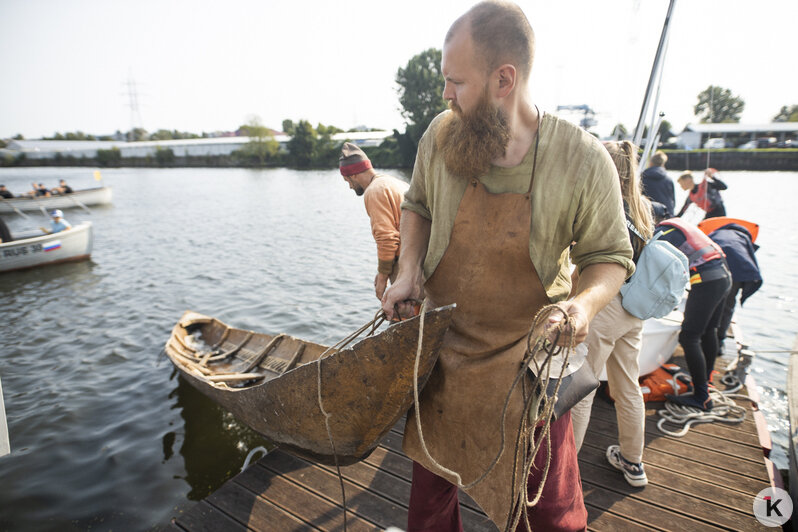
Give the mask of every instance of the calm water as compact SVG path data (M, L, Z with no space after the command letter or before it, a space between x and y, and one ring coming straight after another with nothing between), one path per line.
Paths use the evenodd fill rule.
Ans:
M91 261L0 275L0 368L13 454L0 459L0 530L148 529L169 523L170 518L211 492L239 470L249 450L265 442L177 378L161 351L172 327L186 308L209 314L235 326L266 332L285 332L319 342L333 342L370 319L379 306L372 289L377 254L361 199L354 196L335 170L319 171L212 169L103 169L105 183L114 188L114 206L65 212L72 224L88 218L95 224L95 247ZM763 287L736 316L754 350L789 350L798 329L795 278L789 265L798 262L798 237L786 229L798 224L793 198L798 197L798 173L725 172L723 176L730 188L724 195L729 213L761 223L759 258L766 281ZM775 443L783 448L787 441L785 379L788 355L763 352L753 368ZM52 185L62 176L75 188L95 186L89 169L0 169L0 181L16 192L26 191L33 180ZM13 231L43 225L43 217L33 212L34 220L5 216ZM775 459L782 468L788 464L782 450L777 450Z

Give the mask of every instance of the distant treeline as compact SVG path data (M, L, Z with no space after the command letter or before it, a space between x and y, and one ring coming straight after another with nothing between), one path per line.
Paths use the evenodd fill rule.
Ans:
M298 168L337 168L341 144L328 142L311 151L311 155L300 159L295 152L278 152L262 161L258 156L243 149L229 155L176 157L171 149L159 149L153 156L141 157L122 157L119 149L99 150L96 158L79 157L57 154L53 159L27 159L23 156L6 162L6 166L67 166L106 167L230 167L263 168L285 167ZM666 168L674 171L703 169L710 166L719 170L798 171L798 149L724 150L664 150L668 157ZM400 149L401 133L387 138L379 147L363 148L376 168L411 168L413 164L405 164Z

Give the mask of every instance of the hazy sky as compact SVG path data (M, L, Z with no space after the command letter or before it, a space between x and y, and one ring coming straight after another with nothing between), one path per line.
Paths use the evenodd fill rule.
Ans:
M471 0L338 1L204 0L0 0L0 139L22 133L27 139L78 130L99 135L128 130L133 123L127 81L135 80L141 125L150 132L162 128L196 132L234 129L255 114L268 126L279 129L284 118L331 124L346 129L360 124L382 128L404 128L396 93L395 72L414 55L430 47L440 48L446 31L453 20L474 4ZM769 122L782 105L798 104L798 43L794 36L798 10L797 0L679 0L676 7L659 105L677 131L693 118L697 94L711 84L726 87L746 101L742 122ZM602 131L621 121L631 130L636 122L668 5L668 0L521 0L521 4L537 35L537 53L530 86L533 100L545 111L555 112L558 104L589 104L598 114Z

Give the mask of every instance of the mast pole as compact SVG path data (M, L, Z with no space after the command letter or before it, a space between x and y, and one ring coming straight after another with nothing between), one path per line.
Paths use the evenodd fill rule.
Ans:
M654 90L654 86L659 77L658 74L664 61L664 57L667 46L667 39L670 28L670 22L673 12L676 0L670 0L668 9L658 47L648 83L643 103L638 121L633 138L634 145L639 146L642 140L646 119Z

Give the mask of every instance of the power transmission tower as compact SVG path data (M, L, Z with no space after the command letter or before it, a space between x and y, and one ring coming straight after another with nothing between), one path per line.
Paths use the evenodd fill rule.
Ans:
M131 132L137 128L143 129L143 122L139 106L139 95L136 81L130 75L125 83L126 93L128 97L128 105L130 109L130 130Z

